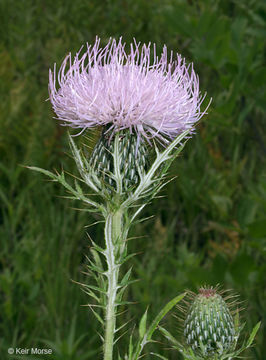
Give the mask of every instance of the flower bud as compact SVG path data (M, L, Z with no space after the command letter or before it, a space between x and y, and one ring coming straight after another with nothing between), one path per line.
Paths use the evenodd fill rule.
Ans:
M226 303L220 294L213 288L201 288L195 297L187 313L185 322L184 333L187 343L195 353L199 353L204 356L215 356L215 354L223 354L233 346L236 333L232 316Z

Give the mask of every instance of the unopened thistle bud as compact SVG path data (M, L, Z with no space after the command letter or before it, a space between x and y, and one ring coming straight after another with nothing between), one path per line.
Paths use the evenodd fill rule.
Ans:
M235 342L236 332L232 315L226 302L225 301L215 288L209 288L200 288L199 293L195 296L193 301L187 312L184 327L184 335L187 343L192 349L195 354L199 354L210 359L216 355L223 354L232 348Z

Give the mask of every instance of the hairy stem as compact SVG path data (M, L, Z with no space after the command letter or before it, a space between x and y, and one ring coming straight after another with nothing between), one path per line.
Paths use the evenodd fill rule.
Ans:
M105 239L106 245L105 254L107 265L107 270L106 274L108 281L107 301L106 308L105 330L104 347L104 360L112 360L113 356L113 351L114 337L116 326L116 301L117 293L119 286L118 282L119 270L120 265L117 258L121 252L125 245L123 237L123 212L119 209L114 212L107 215L106 219L105 230Z

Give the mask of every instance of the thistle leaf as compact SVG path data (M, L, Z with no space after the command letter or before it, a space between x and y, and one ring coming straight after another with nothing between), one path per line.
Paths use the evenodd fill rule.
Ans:
M81 288L82 291L88 295L93 298L99 303L100 303L100 300L98 296L91 290L90 289L86 290L83 288Z
M131 258L137 255L139 253L134 253L130 254L126 256L122 259L120 263L122 264L126 262Z
M129 346L128 359L131 360L132 358L134 347L133 348L132 334L130 337Z
M70 192L74 195L75 199L84 201L85 203L90 205L97 209L98 212L101 208L101 213L103 210L102 205L101 205L96 202L91 200L83 195L83 193L80 193L65 181L65 177L63 171L62 173L57 175L47 170L37 167L27 167L28 169L40 172L53 179L53 181L57 181L58 182L62 185Z
M80 284L85 288L86 288L94 290L99 292L103 294L107 294L105 293L107 292L98 287L93 285L87 284Z
M147 334L147 340L150 340L155 330L159 323L168 312L179 302L183 299L186 294L187 293L182 293L184 294L179 295L166 304L164 307L155 318L149 328Z
M73 154L74 159L81 176L84 180L86 184L90 187L97 193L99 192L98 188L97 187L93 182L89 173L88 172L87 167L88 169L88 164L86 160L82 155L81 152L76 146L70 134L68 134L69 136L69 142L71 150Z
M146 332L147 315L148 308L147 310L146 308L146 310L142 317L140 321L139 328L139 337L142 339L144 336Z
M122 279L120 285L123 286L127 284L129 280L132 270L132 266L126 273Z
M129 305L134 304L134 302L126 301L116 301L115 304L115 306Z
M98 313L94 310L92 306L90 306L90 309L96 318L102 325L103 327L104 325L104 321L103 320Z
M247 342L246 347L250 347L251 346L258 331L260 327L261 323L262 322L258 322L253 329L251 333Z
M170 332L164 328L160 326L158 326L159 331L164 335L167 339L168 340L173 343L176 347L179 347L180 344L178 342Z
M159 354L151 352L150 354L155 356L159 358L164 360L168 360L169 359Z
M98 251L98 252L103 254L105 251L106 250L102 248L91 239L91 242L93 246L93 249L91 249L92 252L93 250L94 249Z
M163 318L177 303L183 299L186 294L187 293L182 293L184 294L179 295L166 304L164 307L155 318L150 326L144 335L143 338L140 338L137 344L134 354L132 358L134 360L138 360L144 347L147 343L152 341L151 339L154 332L159 324L159 323Z

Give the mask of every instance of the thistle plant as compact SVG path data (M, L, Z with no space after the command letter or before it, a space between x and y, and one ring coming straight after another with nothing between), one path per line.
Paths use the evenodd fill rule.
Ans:
M72 137L69 136L70 147L80 176L73 181L67 180L64 173L54 173L35 167L30 168L43 173L64 186L69 193L68 198L83 202L87 211L99 214L105 223L104 230L105 246L92 241L91 254L88 266L89 273L94 277L95 283L81 284L82 288L92 299L88 305L102 326L103 352L104 360L114 359L114 346L119 337L120 329L116 323L120 305L124 305L123 295L126 288L130 283L130 270L121 278L120 268L131 256L127 250L127 239L129 230L141 211L158 193L167 182L168 169L183 148L187 140L194 132L195 125L205 112L199 109L204 98L199 92L199 81L192 65L188 65L180 55L168 54L165 45L160 56L156 55L156 45L140 45L135 40L127 54L122 38L117 42L111 39L105 47L100 48L100 39L96 38L94 45L88 45L77 53L72 61L71 54L67 55L59 70L50 70L49 83L50 100L57 118L61 124L78 130L80 135L94 128L100 128L101 134L90 155L86 150L77 147ZM122 358L130 360L137 360L142 354L144 346L151 341L154 332L162 318L183 298L184 294L178 296L165 305L148 327L146 311L139 323L139 337L136 342L131 336L128 351Z

